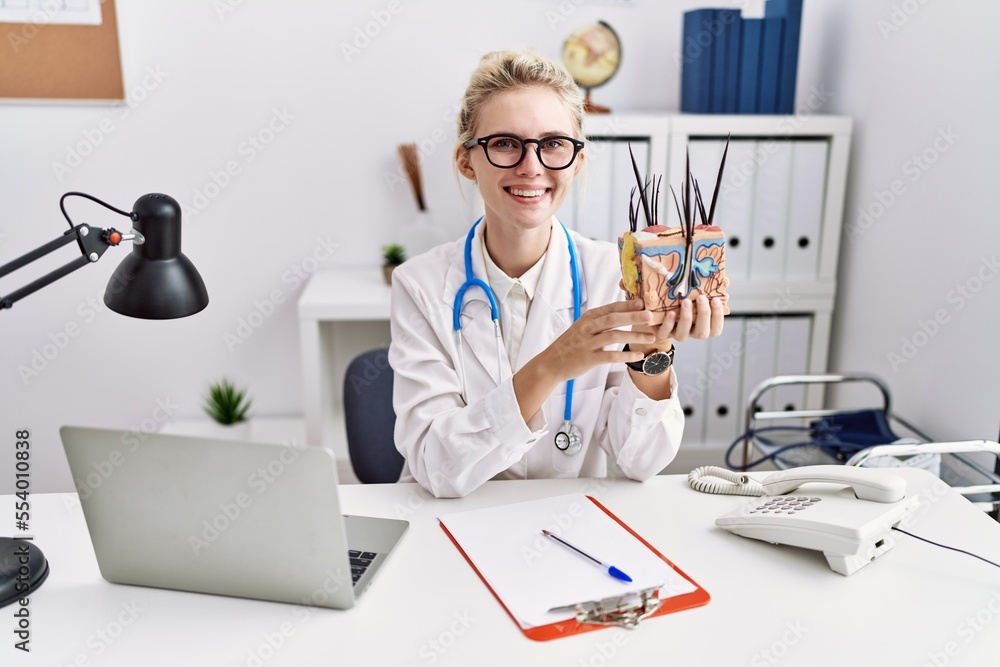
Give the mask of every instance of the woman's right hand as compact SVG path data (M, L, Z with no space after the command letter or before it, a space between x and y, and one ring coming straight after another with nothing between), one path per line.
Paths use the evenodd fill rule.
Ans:
M540 408L557 385L567 380L581 376L592 368L601 364L634 362L643 359L643 354L637 351L605 350L608 346L619 347L624 344L648 344L654 342L654 333L628 330L634 324L650 324L652 313L642 310L642 302L637 299L613 303L588 310L544 350L524 365L513 377L513 385L522 416L526 423Z
M643 354L638 351L604 350L608 346L619 347L624 344L650 344L656 339L652 332L628 330L632 325L649 324L653 314L642 309L642 303L639 299L613 303L588 310L544 350L523 366L513 377L513 386L523 419L527 423L537 412L557 385L567 380L581 376L592 368L601 364L634 362L642 360Z
M628 330L633 325L648 325L653 314L642 309L642 300L634 300L617 302L588 310L536 358L545 364L545 368L557 383L580 376L596 366L611 363L623 363L641 361L643 354L637 351L605 350L609 346L620 347L625 344L642 345L654 342L655 336L650 332Z

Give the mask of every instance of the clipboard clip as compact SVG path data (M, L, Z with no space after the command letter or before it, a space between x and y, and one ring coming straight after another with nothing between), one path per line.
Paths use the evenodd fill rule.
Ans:
M659 588L655 587L595 601L582 602L572 606L558 608L550 610L573 609L575 612L575 618L578 623L605 626L616 626L631 630L635 629L641 621L655 613L662 603L659 594Z

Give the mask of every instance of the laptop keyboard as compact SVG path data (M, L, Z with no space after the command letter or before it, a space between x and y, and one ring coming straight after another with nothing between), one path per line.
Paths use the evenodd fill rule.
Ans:
M355 585L373 561L377 554L373 552L356 550L349 550L349 557L352 574L352 582Z

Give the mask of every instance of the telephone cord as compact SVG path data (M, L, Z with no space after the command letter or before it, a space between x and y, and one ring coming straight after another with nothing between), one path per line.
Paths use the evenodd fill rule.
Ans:
M702 466L691 471L688 476L688 482L690 487L700 492L715 494L741 495L750 496L764 496L765 492L762 484L752 479L748 475L731 471L717 466Z

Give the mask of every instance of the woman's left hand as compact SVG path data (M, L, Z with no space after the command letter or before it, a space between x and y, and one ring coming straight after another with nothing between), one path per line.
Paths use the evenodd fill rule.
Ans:
M652 331L658 341L669 339L681 342L691 339L703 339L719 336L723 330L725 306L728 296L709 299L706 295L699 295L694 303L689 298L682 301L679 309L668 311L662 323L658 326L642 327L643 330ZM632 330L638 330L634 325Z

